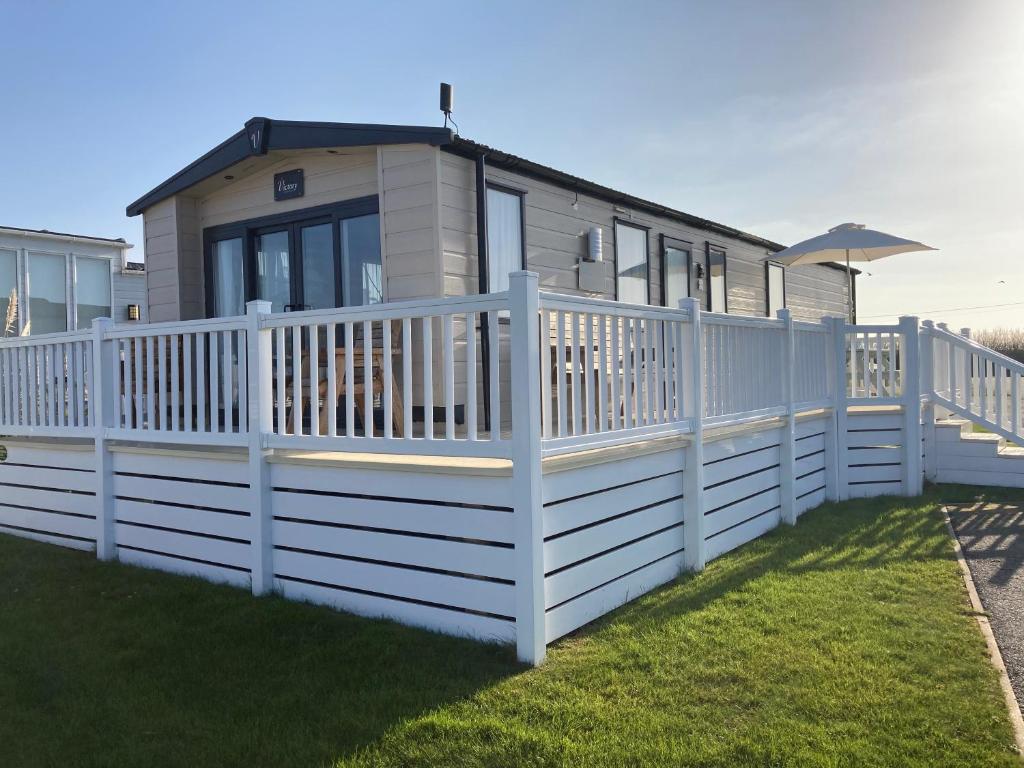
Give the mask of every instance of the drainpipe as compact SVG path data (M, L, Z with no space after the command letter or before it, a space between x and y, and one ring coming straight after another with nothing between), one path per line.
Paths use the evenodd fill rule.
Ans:
M478 286L480 295L488 292L487 247L486 169L486 155L482 152L477 155L475 163L477 245L478 251ZM487 313L480 313L480 323L482 366L484 417L485 430L491 430L490 398L486 394L490 389L490 371L489 364L490 356L489 321Z

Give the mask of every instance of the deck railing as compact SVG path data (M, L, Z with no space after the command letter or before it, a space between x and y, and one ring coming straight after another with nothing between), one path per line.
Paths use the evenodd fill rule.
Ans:
M935 326L926 321L922 330L923 336L928 342L926 358L923 362L931 396L937 404L984 427L989 430L1019 444L1024 444L1024 425L1022 421L1022 405L1024 365L941 326Z
M511 458L517 435L537 442L541 456L611 445L641 438L670 436L843 403L902 404L907 396L909 350L917 345L916 319L906 318L897 326L851 326L836 318L817 323L795 321L785 309L775 319L706 313L690 298L677 310L539 292L534 278L520 272L513 282L521 291L272 315L266 302L251 302L246 316L121 327L99 320L91 331L0 340L0 426L3 434L92 436L101 430L104 439L206 445L246 445L256 433L261 448L347 451ZM939 388L957 408L977 413L1016 435L1020 431L1019 376L1004 361L972 347L948 351L949 339L936 329ZM97 424L94 391L110 397ZM536 437L523 425L524 413L536 413ZM516 399L525 391L533 392L526 404Z
M564 449L598 445L645 436L674 434L691 430L693 413L685 404L686 370L689 363L686 334L692 311L666 309L545 293L540 293L539 346L542 434L545 452L552 453Z
M93 375L93 335L90 330L0 340L0 431L7 433L44 436L91 436L94 420L90 406Z

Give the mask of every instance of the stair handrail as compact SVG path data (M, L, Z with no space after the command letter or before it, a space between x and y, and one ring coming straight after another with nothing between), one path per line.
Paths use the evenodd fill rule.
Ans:
M962 347L971 349L979 354L983 354L1011 369L1015 369L1019 373L1024 375L1024 364L976 341L957 333L934 326L922 328L924 333L958 344Z

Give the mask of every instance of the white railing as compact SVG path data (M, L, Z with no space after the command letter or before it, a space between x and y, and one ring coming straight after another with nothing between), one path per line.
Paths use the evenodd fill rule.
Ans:
M899 326L849 326L835 318L822 323L796 322L784 309L776 319L705 313L693 299L677 310L539 292L526 282L514 305L513 292L272 315L263 301L249 304L247 316L122 327L103 322L87 332L0 340L0 427L3 434L101 435L106 439L206 445L245 445L254 439L262 448L375 452L509 458L524 417L512 418L516 392L535 387L539 453L548 455L777 417L843 402L856 404L905 405L907 338L916 338L916 321L906 317ZM938 345L936 386L963 412L976 412L1014 435L1020 432L1019 379L1002 359L974 347L947 352ZM510 328L536 312L537 341L516 353ZM91 410L94 369L98 364L103 394L102 424L97 425Z
M666 435L690 430L692 414L687 413L684 402L685 354L685 327L691 316L688 310L658 308L541 292L539 300L541 412L541 431L545 453L552 454L562 449L604 445L641 436Z
M905 335L900 327L880 325L868 326L848 326L845 333L847 366L846 387L847 398L852 401L868 401L877 405L900 403L904 390L904 378L903 363L905 356L903 349Z
M500 354L508 345L507 326L502 319L510 312L508 293L261 316L260 331L271 335L273 412L272 423L267 425L267 447L508 457L511 434L508 357Z
M1021 380L1024 375L1024 365L947 329L924 324L923 338L931 343L930 358L931 396L936 403L1014 442L1024 443L1021 397L1023 393Z
M794 342L794 389L793 396L798 408L802 410L819 407L829 407L832 403L836 378L831 329L827 324L803 322L793 322Z
M246 317L235 317L210 320L164 323L113 329L103 337L114 345L113 397L110 436L117 439L141 439L168 442L211 444L244 444L248 430Z
M93 344L91 331L0 339L0 428L4 434L19 435L90 436L93 419L90 404L93 376Z
M786 323L780 319L740 317L732 315L702 313L704 380L704 424L713 426L781 414L786 408L784 369Z

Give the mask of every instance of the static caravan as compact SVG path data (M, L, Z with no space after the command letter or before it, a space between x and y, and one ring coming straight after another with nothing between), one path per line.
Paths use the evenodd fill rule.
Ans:
M127 251L134 247L122 238L114 239L11 227L0 227L0 337L52 333L89 329L93 318L108 317L120 324L146 321L145 269L141 263L127 261Z
M685 297L697 297L707 311L766 317L787 306L797 320L818 321L824 316L845 314L848 303L846 274L834 264L787 268L762 260L783 245L594 183L457 136L449 128L284 121L259 118L128 206L128 216L143 215L148 309L153 322L241 316L248 300L267 300L275 313L492 293L507 290L509 273L525 268L539 274L540 290L645 305L676 307ZM492 336L484 326L471 335L458 323L453 330L456 362L455 387L466 386L465 348L474 334L485 347ZM502 360L508 357L508 325L501 322L496 337ZM437 356L442 355L444 329L438 328L431 342ZM425 410L438 407L415 401L415 421L423 423ZM414 378L418 392L423 352L417 352ZM442 403L443 382L436 382L433 403ZM458 424L465 423L465 403L457 404ZM490 373L485 362L477 380L486 383Z

